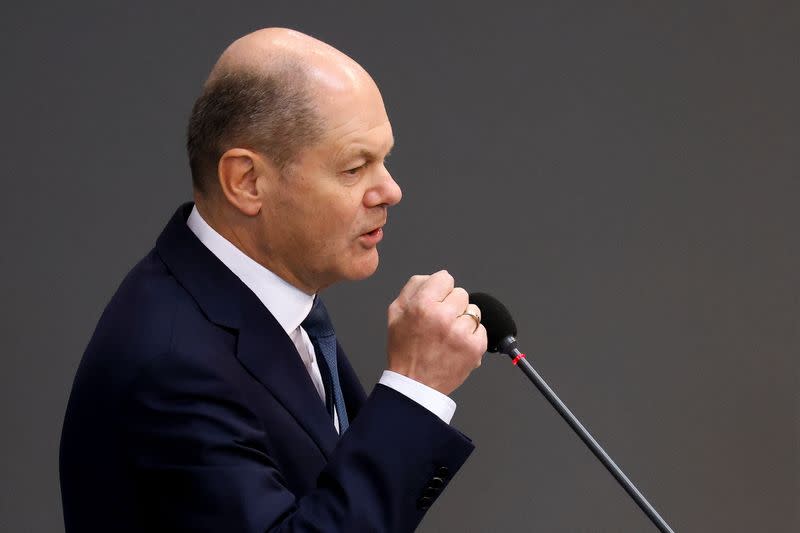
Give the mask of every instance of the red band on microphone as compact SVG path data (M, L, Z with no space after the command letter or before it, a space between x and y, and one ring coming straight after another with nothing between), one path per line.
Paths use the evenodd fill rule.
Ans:
M520 359L525 358L525 354L523 353L521 353L515 357L512 361L512 364L516 366L518 363Z

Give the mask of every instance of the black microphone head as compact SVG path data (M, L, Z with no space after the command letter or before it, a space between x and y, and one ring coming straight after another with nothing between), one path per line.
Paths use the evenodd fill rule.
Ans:
M485 327L487 331L488 343L488 352L494 352L498 351L500 341L509 336L516 337L517 333L517 327L509 311L499 300L488 294L479 292L469 294L469 302L476 305L481 309L481 322Z

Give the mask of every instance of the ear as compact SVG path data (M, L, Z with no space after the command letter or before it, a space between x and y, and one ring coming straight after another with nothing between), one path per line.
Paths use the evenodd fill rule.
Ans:
M245 215L254 216L260 212L264 198L264 179L269 180L270 176L264 176L265 172L270 172L270 168L264 164L263 157L253 151L242 148L233 148L222 154L218 164L218 175L221 189L230 204L234 206Z

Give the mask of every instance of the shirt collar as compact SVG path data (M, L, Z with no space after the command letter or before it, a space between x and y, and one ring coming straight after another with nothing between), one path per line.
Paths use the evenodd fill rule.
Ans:
M186 224L200 241L252 291L275 318L288 335L296 330L312 308L314 297L293 286L251 258L213 229L202 217L194 205Z

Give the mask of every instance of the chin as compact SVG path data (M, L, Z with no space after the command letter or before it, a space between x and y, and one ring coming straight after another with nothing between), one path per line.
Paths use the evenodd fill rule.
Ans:
M356 262L350 266L347 271L346 279L353 281L362 280L371 276L376 272L379 262L379 257L377 251L373 249L373 253L366 257Z

